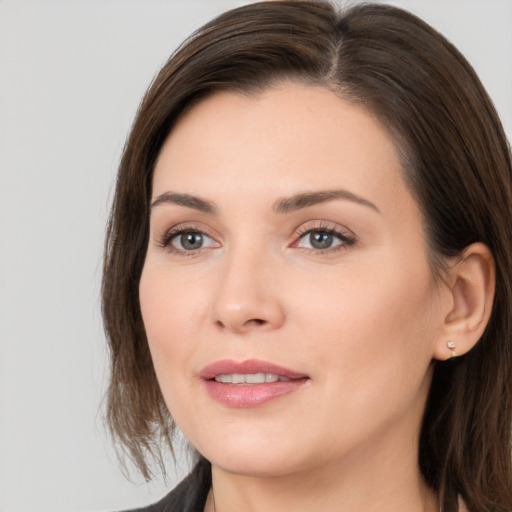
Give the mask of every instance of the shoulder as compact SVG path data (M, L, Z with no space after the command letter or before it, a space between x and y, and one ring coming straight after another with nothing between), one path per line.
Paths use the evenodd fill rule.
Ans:
M158 502L143 508L135 509L125 512L203 512L211 484L211 472L210 465L205 459L201 459L189 475L176 487L168 494Z

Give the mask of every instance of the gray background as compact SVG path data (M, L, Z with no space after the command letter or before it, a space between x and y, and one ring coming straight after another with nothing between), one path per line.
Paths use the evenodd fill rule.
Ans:
M129 483L123 476L103 430L100 407L106 380L106 361L99 309L99 289L103 235L115 171L129 126L146 86L174 48L193 30L219 12L248 2L232 0L0 0L0 511L24 512L101 511L134 507L157 500L183 473L188 465L183 461L177 471L171 468L169 483L158 480L148 486L136 477ZM512 131L512 0L405 0L392 3L409 8L437 27L463 51L482 78L500 112L510 138Z

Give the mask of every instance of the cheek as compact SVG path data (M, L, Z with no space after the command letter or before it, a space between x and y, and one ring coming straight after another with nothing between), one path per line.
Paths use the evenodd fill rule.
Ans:
M341 334L347 329L375 330L379 332L388 331L399 328L400 333L407 324L417 325L425 317L430 317L433 301L433 284L427 267L410 269L392 263L380 262L380 265L353 265L322 275L318 273L295 284L293 292L288 294L295 304L291 309L300 312L298 316L307 319L309 325L333 329L333 333L338 330Z
M294 290L296 318L301 331L309 334L300 338L305 347L318 361L319 366L332 369L326 374L333 386L363 393L372 389L372 382L384 388L384 384L391 386L404 384L416 386L426 374L432 357L435 334L435 292L428 264L408 268L407 264L399 264L381 259L379 264L352 266L324 279L317 278L299 289Z
M196 377L190 372L191 364L198 347L194 345L192 333L198 329L198 301L203 295L190 287L180 285L179 273L166 271L164 266L152 265L150 260L144 267L139 286L139 296L141 311L150 351L158 382L166 404L174 421L184 430L191 430L187 427L199 413L193 400L189 400Z
M345 437L340 436L340 424L347 439L362 439L369 436L375 429L379 430L408 415L407 410L416 418L421 417L430 381L431 342L433 338L432 325L433 318L429 306L432 302L432 291L429 272L409 273L403 268L386 267L387 272L382 273L380 268L367 266L356 274L351 272L329 282L316 281L295 296L307 296L309 300L297 303L298 319L303 336L298 337L303 346L294 349L307 355L314 370L316 383L324 391L315 398L315 407L308 412L314 424L327 424L325 436L333 440L332 447L343 446Z
M192 344L187 342L193 329L197 329L198 322L197 313L197 301L202 294L187 292L188 288L182 288L176 280L169 277L170 272L163 271L150 265L146 265L142 274L139 287L139 297L142 316L150 350L160 386L165 390L167 382L171 380L176 374L173 370L188 360L192 353L193 348Z

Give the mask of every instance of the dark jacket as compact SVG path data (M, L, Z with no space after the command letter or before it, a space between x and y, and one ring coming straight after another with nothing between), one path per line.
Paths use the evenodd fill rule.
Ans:
M149 506L132 510L126 512L203 512L211 485L211 467L208 461L202 458L196 465L190 474L176 487L167 495L158 502Z

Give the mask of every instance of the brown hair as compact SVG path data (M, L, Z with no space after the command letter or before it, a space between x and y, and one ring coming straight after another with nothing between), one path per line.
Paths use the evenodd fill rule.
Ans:
M204 26L173 54L153 82L141 104L121 160L106 241L103 286L103 315L111 356L111 379L108 395L107 422L147 479L150 475L145 456L158 453L162 439L170 445L174 426L159 391L148 347L138 301L138 287L148 242L149 203L153 168L161 147L179 116L194 103L216 91L226 89L250 93L284 79L325 86L376 114L391 132L403 158L404 176L422 210L434 268L441 273L445 258L460 254L467 245L480 240L489 247L495 259L497 280L494 309L482 339L472 351L450 363L435 362L432 385L421 432L419 463L425 479L439 494L444 512L457 511L457 495L461 495L471 512L512 510L511 430L512 422L512 284L512 168L509 144L492 103L469 63L446 39L414 15L392 6L364 4L339 12L326 1L295 1L260 2L231 10Z

